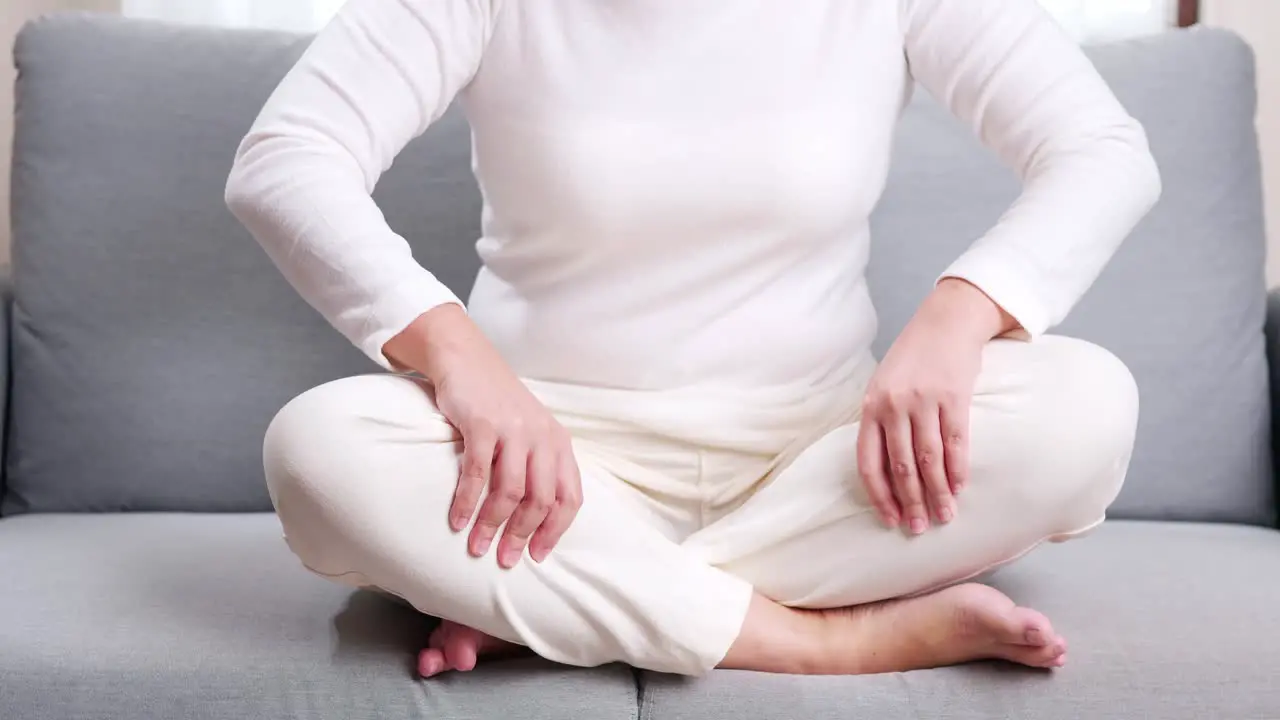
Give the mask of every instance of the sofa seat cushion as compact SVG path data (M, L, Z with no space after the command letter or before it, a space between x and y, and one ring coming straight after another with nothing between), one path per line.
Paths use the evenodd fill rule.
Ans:
M429 621L411 610L375 594L342 588L307 574L285 548L274 515L26 516L0 520L0 717L9 720L333 719L337 720L495 718L499 717L629 719L637 713L634 672L622 666L573 671L533 660L496 664L483 672L425 683L414 678L412 657L429 632Z
M26 720L277 718L549 718L633 718L637 713L635 676L628 668L568 669L533 660L493 663L472 674L425 682L413 678L411 657L430 629L429 621L398 604L368 592L354 592L308 575L284 548L277 521L270 515L31 516L0 521L0 717ZM1020 602L1046 611L1071 642L1069 667L1052 675L993 664L862 678L804 678L720 671L698 680L643 674L641 716L649 720L785 718L942 718L960 720L994 717L1061 718L1158 717L1166 720L1275 717L1280 691L1273 681L1279 662L1280 532L1231 526L1115 522L1085 540L1041 549L992 579Z
M1280 717L1280 686L1275 681L1280 652L1280 533L1271 530L1229 526L1126 522L1112 522L1085 539L1039 549L1020 562L996 573L990 580L1020 603L1045 611L1070 643L1068 667L1051 674L992 663L912 673L853 678L807 678L721 671L699 680L642 674L642 717L646 720L747 720L773 718L905 720L1015 718L1076 720L1080 718L1159 718L1163 720Z

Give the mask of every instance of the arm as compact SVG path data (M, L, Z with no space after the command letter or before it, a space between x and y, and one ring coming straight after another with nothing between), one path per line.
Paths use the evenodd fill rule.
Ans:
M966 484L968 469L968 412L984 345L994 337L1015 332L1032 338L1063 320L1160 193L1159 175L1141 127L1123 108L1082 52L1033 0L900 0L903 43L911 75L976 133L1021 179L1024 191L1010 209L949 268L886 355L869 386L859 437L858 459L867 491L888 525L905 525L916 535L928 529L930 514L944 524L955 516L954 494Z
M535 560L543 561L572 521L581 502L580 478L567 436L471 322L453 293L413 260L408 244L389 228L369 193L403 147L436 120L476 72L491 32L497 0L350 0L331 26L322 33L276 91L240 148L227 188L228 206L256 237L293 286L341 332L383 367L402 366L421 372L435 384L437 407L464 437L463 471L449 519L454 532L463 532L475 520L467 546L474 556L484 556L502 528L497 560L505 567L514 567L527 547Z
M431 309L460 300L443 284L414 261L408 242L391 230L370 195L375 184L403 148L439 117L477 70L491 30L497 0L352 0L317 38L274 93L239 148L226 190L227 205L260 243L294 288L347 338L384 367L391 367L382 346Z
M1161 193L1160 177L1141 126L1124 110L1086 56L1033 0L901 0L904 45L910 70L915 79L978 135L1023 182L1023 193L997 224L943 273L970 282L1010 314L1031 337L1061 322Z

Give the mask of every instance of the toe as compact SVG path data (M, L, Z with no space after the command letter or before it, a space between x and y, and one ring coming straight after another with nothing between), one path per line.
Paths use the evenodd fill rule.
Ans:
M1043 615L1031 609L1018 607L1010 613L1007 629L1009 642L1035 647L1048 647L1059 640L1055 633L1049 620Z
M459 632L451 635L446 642L445 653L449 665L454 669L464 672L469 672L475 668L478 660L478 654L477 639L473 633Z
M446 663L444 655L439 649L433 648L428 648L421 651L418 658L418 670L420 675L424 678L431 678L443 672L446 668Z
M427 647L443 651L446 640L451 633L451 626L447 623L442 623L435 628L431 633L428 640Z
M1047 668L1060 667L1064 654L1052 652L1053 648L1045 647L1034 647L1022 645L1009 645L999 654L1003 659L1026 666L1038 668Z

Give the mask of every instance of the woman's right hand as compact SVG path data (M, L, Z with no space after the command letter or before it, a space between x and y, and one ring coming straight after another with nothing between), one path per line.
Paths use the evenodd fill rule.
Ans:
M526 387L460 307L451 304L435 308L417 319L409 328L386 344L384 351L393 361L421 372L435 387L437 408L463 435L461 471L448 519L454 532L462 532L475 517L468 543L469 553L479 558L488 552L500 528L505 527L497 552L499 565L508 569L517 565L526 547L536 563L545 560L575 518L582 502L581 480L568 433Z

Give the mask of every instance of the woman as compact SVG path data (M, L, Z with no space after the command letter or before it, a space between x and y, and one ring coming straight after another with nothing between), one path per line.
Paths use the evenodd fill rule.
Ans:
M521 645L553 661L586 667L615 661L691 676L719 667L798 673L874 673L998 657L1039 668L1063 665L1067 646L1045 617L980 584L957 584L1049 540L1069 539L1099 524L1123 481L1136 427L1137 397L1131 376L1117 359L1090 344L1044 334L1066 314L1160 192L1145 138L1080 52L1031 0L745 0L704 4L666 0L352 0L281 84L241 147L228 187L228 202L300 293L375 361L403 373L340 380L304 394L279 413L264 444L268 482L290 546L310 570L343 583L383 589L444 620L418 659L423 676L473 668L479 656ZM865 284L869 215L885 182L894 125L914 79L936 95L1022 177L1025 192L1004 217L949 268L879 365L868 351L877 323ZM412 257L369 197L381 171L458 97L474 129L474 166L485 200L480 273L467 308Z

